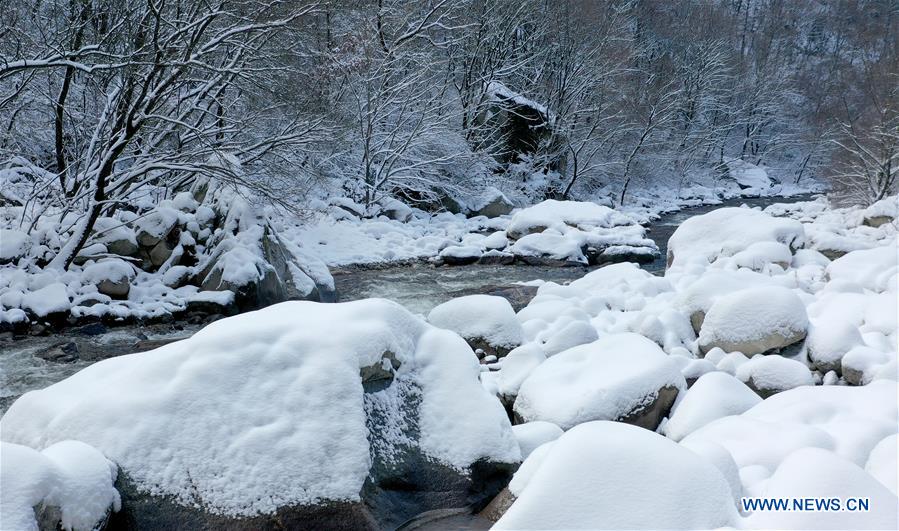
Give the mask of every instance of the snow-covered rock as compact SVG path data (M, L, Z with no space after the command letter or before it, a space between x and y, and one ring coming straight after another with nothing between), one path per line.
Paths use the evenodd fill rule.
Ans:
M493 529L705 529L736 525L737 517L728 483L716 467L691 451L650 431L621 423L600 421L581 424L571 429L550 445L542 447L525 461L509 488L515 500Z
M301 527L336 519L366 527L395 525L423 510L461 506L494 495L519 458L519 447L502 406L478 384L479 365L465 342L454 333L433 327L396 304L379 298L340 304L289 302L215 322L187 339L147 352L101 361L46 389L27 393L14 403L0 421L2 440L39 448L74 437L94 446L119 466L124 513L139 523L150 517L156 526L225 527L237 517L248 518L250 527L264 527L274 515ZM441 496L420 496L421 491L441 490Z
M811 371L801 362L778 355L769 356L756 356L736 368L736 378L743 382L762 397L767 397L797 387L814 385Z
M175 208L161 206L156 208L151 212L135 221L136 240L143 247L151 249L168 236L171 231L175 228L179 220L179 213Z
M700 377L680 401L676 404L668 421L664 426L663 434L676 441L679 441L694 431L714 420L730 415L742 414L763 400L743 383L725 372L710 372Z
M31 247L32 241L30 237L24 232L13 229L0 229L0 263L14 263L27 254Z
M504 359L497 379L498 391L505 402L511 405L517 395L521 385L534 369L546 360L546 356L543 350L535 343L527 343L510 351Z
M524 421L542 420L551 422L565 429L593 420L616 420L654 429L668 413L678 393L686 388L686 384L675 363L652 341L633 333L605 335L595 342L568 349L548 359L531 372L522 384L514 404L515 415Z
M561 229L572 227L586 229L598 227L610 227L634 224L630 218L610 208L593 203L585 202L546 200L533 206L520 210L513 215L506 230L509 237L515 239L519 239L528 234L543 232L548 228Z
M731 257L761 242L771 242L783 244L792 249L801 248L806 239L803 225L799 222L791 219L777 218L763 212L747 208L721 208L705 214L687 219L677 228L668 241L667 267L684 266L691 262L710 264L722 257Z
M471 213L474 215L484 216L491 218L506 215L512 212L514 206L510 200L500 191L492 187L488 187L478 198L471 206Z
M54 282L38 289L29 292L22 297L21 304L21 308L33 314L38 317L45 317L57 314L61 314L68 311L72 304L68 294L66 285L60 282Z
M841 361L842 375L846 382L855 385L865 385L871 382L882 369L892 362L895 366L896 360L896 353L887 353L865 346L858 346L850 350L842 357Z
M438 255L443 262L448 265L466 265L476 262L484 252L480 247L472 245L453 245L442 249Z
M99 292L110 297L122 299L127 298L130 288L130 283L135 277L137 273L133 265L123 260L116 258L107 258L87 265L82 272L82 280L86 283L96 285Z
M111 512L120 510L120 497L113 485L117 474L116 466L95 449L79 441L65 440L51 445L40 452L22 445L0 442L0 492L0 528L12 531L36 531L40 529L65 529L75 531L90 531L103 528Z
M843 509L847 509L848 498L865 499L870 503L867 511L832 510L828 511L754 511L743 522L748 529L833 529L837 530L854 529L896 529L899 516L899 504L896 495L889 490L856 464L825 449L819 448L803 448L791 454L779 465L757 496L769 498L798 498L839 499Z
M724 295L716 299L703 320L699 336L699 345L704 353L717 346L727 352L739 351L747 355L766 352L785 347L800 341L805 338L808 326L808 318L805 307L801 299L789 289L777 287L760 287L746 289Z
M563 434L563 430L553 423L542 421L534 421L516 425L512 427L514 435L518 441L522 456L522 459L526 459L535 449L544 444L558 439Z
M810 328L806 344L808 355L815 368L823 372L832 371L841 372L841 359L854 348L865 344L857 326L843 319L823 319L817 322L813 319L813 324Z
M899 434L893 434L886 437L878 443L871 451L864 467L866 471L890 490L894 495L899 495L899 484L897 484L897 474L899 474L899 466L897 466L897 456L899 456Z
M469 342L473 349L481 349L487 354L502 356L521 344L523 336L522 328L511 305L505 298L487 295L471 295L453 299L434 308L428 315L428 322L435 326L456 332Z
M132 256L136 255L139 249L136 237L134 230L122 221L117 219L106 217L99 217L95 223L93 240L98 242L104 244L109 253L122 256Z

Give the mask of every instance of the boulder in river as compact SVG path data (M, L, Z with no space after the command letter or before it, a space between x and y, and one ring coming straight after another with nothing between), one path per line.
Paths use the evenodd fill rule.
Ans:
M440 328L451 330L462 336L473 349L482 351L486 355L505 356L508 352L522 343L523 333L521 326L511 305L505 298L488 295L471 295L453 299L432 309L428 316L429 323Z
M50 387L24 395L15 402L0 421L2 440L37 448L76 437L100 451L120 468L117 485L122 497L121 510L109 521L112 529L284 529L392 529L421 512L460 507L470 512L479 510L506 485L520 458L519 447L502 406L479 384L479 365L465 342L456 333L432 327L397 304L379 298L346 303L288 302L215 322L189 338L148 352L99 362Z

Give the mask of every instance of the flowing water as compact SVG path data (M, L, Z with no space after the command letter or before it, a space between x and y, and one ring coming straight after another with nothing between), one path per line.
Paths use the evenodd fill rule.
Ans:
M199 326L176 322L168 324L122 326L106 330L96 325L62 331L48 336L31 336L23 338L0 337L0 415L4 412L18 396L30 390L43 388L67 377L101 359L150 349L168 342L189 337ZM548 267L517 265L436 267L425 262L377 269L353 268L333 271L337 290L341 302L371 297L382 297L397 301L416 313L426 313L435 306L457 296L508 289L518 283L539 279L564 283L581 277L594 268L580 267ZM793 202L807 200L810 197L738 199L721 204L687 208L667 214L650 224L648 234L659 246L660 258L643 267L658 275L664 272L667 241L678 225L686 219L725 206L764 206L777 202ZM75 361L49 361L38 356L51 357L65 346L71 348L72 343L79 353Z

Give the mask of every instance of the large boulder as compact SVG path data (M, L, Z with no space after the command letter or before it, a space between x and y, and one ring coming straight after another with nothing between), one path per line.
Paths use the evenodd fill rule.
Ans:
M514 406L515 417L524 422L542 420L554 423L564 429L593 420L612 420L633 424L653 431L668 414L679 392L686 389L686 383L677 366L655 343L636 333L607 334L596 341L569 349L549 358L534 369L521 385Z
M214 322L190 338L147 352L101 361L46 389L28 393L15 402L0 421L2 440L39 449L74 436L92 446L118 465L122 510L113 517L112 528L195 529L364 529L393 528L423 511L450 508L480 509L503 488L519 459L519 448L502 406L479 385L479 366L466 342L454 333L432 327L397 304L380 298L339 304L289 302Z
M93 240L105 245L107 252L117 255L124 256L134 256L138 253L139 249L136 235L133 229L131 228L122 221L112 218L106 217L101 217L97 219L94 228L95 234Z
M453 299L432 309L428 316L428 322L437 327L451 330L462 336L474 349L483 351L485 355L505 356L510 351L521 344L523 336L522 328L511 305L505 298L488 295L471 295Z
M231 291L235 293L237 306L242 310L253 309L288 300L312 300L326 302L337 300L333 280L326 266L317 258L281 238L268 221L244 202L236 201L231 208L210 256L201 263L193 282L205 291Z
M786 288L771 286L764 286L732 292L716 299L703 319L699 335L699 345L702 352L706 353L717 346L726 352L741 352L749 356L780 349L801 341L805 338L809 324L805 306L802 301L793 291Z
M136 241L144 248L151 249L162 240L177 226L179 219L179 211L170 207L158 207L146 215L137 219L135 223Z

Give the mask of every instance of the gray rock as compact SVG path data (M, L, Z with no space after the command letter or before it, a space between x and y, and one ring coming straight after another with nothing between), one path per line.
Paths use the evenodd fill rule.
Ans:
M476 263L483 265L512 265L515 261L515 256L510 253L503 253L489 252L479 256Z
M515 497L508 488L504 488L478 515L494 523L500 519L515 501Z
M69 363L79 360L79 349L75 342L62 342L53 345L39 352L35 353L35 356L48 361L60 363Z
M136 256L138 252L139 248L135 242L127 238L122 238L104 242L108 252L115 255L124 256Z
M476 209L472 211L473 215L485 216L491 218L509 214L515 207L508 198L498 190L492 189L487 192L493 195Z
M891 223L893 220L893 218L889 216L873 216L869 217L865 217L863 220L863 224L875 228L887 223Z
M164 264L171 256L174 249L169 244L166 240L158 241L149 252L149 260L154 268L158 268Z
M116 281L106 279L100 282L97 286L97 291L114 299L126 299L130 291L130 282L128 278L123 278Z

